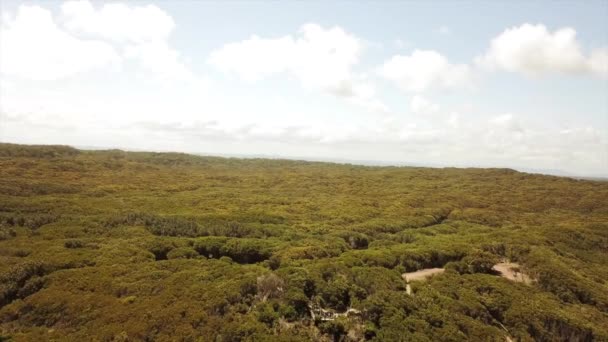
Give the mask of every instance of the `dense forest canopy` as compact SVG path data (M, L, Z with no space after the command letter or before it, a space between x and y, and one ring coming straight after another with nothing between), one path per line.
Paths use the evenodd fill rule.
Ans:
M181 154L109 151L84 151L62 146L27 146L0 143L0 340L193 341L608 341L608 183L522 173L507 169L477 169L397 167L375 167L299 161L205 157ZM531 282L520 282L500 276L493 266L500 262L516 263ZM431 268L446 269L426 280L406 282L401 274Z

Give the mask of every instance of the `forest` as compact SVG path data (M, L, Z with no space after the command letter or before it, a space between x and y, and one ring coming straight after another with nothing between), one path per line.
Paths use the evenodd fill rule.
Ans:
M220 158L171 153L78 150L67 146L33 146L0 144L0 341L510 341L608 341L608 182L523 173L511 169L380 167L287 160ZM512 271L526 276L526 282L506 277L494 267L502 262L517 265ZM409 281L405 274L428 269L443 271L423 279Z

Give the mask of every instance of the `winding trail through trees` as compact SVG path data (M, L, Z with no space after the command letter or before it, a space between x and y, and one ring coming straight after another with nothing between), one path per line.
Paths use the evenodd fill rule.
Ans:
M436 274L442 273L446 270L443 268L427 268L429 269L424 269L413 272L409 272L402 274L402 278L407 282L418 280L424 280Z
M424 269L413 272L402 273L402 277L406 282L406 291L408 295L412 294L411 290L410 281L421 280L425 280L433 275L442 273L446 270L443 268L430 268L428 269Z
M528 284L532 281L530 277L520 271L520 265L516 263L506 262L502 262L493 266L493 270L500 273L501 276L513 281L522 282ZM411 272L403 273L402 277L406 282L406 291L408 295L412 295L410 281L423 281L437 274L442 274L445 270L444 268L429 268ZM506 332L505 339L508 342L513 342L513 341L508 330L503 324L497 320L494 322Z

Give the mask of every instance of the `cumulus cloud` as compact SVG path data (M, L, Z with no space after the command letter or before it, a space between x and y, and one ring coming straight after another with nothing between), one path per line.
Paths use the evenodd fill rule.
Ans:
M143 68L154 73L164 79L189 80L194 80L194 77L190 70L181 61L181 56L179 52L169 46L167 42L161 41L156 42L150 42L126 46L124 52L125 58L137 60Z
M347 92L341 94L335 93L335 90L330 90L334 95L346 97L348 102L355 105L366 109L372 112L387 114L391 112L390 108L376 97L376 88L365 78L358 78L358 79L349 81L343 90Z
M0 72L34 80L53 80L67 78L86 71L103 68L109 65L122 65L125 59L131 59L144 68L163 78L184 79L191 79L192 75L181 59L179 52L169 46L168 38L175 25L171 17L156 6L132 6L116 3L108 3L97 9L87 0L65 2L61 7L61 14L55 17L50 10L38 6L20 5L14 18L9 13L3 17L0 35L2 42Z
M364 107L374 111L388 111L387 106L374 97L374 90L369 79L353 71L354 66L358 63L364 45L362 40L339 27L325 28L317 24L311 23L302 26L296 35L290 35L274 38L262 38L255 35L248 39L239 42L229 43L212 52L207 62L224 72L233 73L245 80L250 82L259 80L275 74L285 74L295 79L308 89L319 89L339 97L348 98L350 102Z
M61 6L62 20L66 29L75 34L99 38L110 41L120 46L126 58L136 60L145 69L165 79L189 80L193 78L192 74L183 62L179 52L170 46L168 39L174 28L175 24L171 16L155 5L133 6L121 3L108 3L96 9L89 0L80 0L78 1L67 1Z
M97 9L87 0L81 1L68 1L62 4L61 9L64 16L65 27L72 31L101 37L115 41L129 43L143 43L153 41L166 40L175 26L173 18L155 5L137 6L131 6L121 3L108 3Z
M262 38L255 36L240 42L230 43L211 53L209 63L224 71L233 72L248 80L256 80L272 74L285 72L295 77L307 86L318 87L329 89L340 89L346 86L352 77L352 67L358 62L362 47L362 42L356 37L346 32L340 26L326 29L316 24L307 24L302 26L295 37L290 35L277 38Z
M3 79L0 85L0 135L7 141L30 143L60 143L201 152L231 153L262 153L273 150L283 155L336 157L399 162L440 163L445 165L508 166L521 165L604 173L608 166L606 155L608 137L605 130L578 125L567 128L535 127L511 113L485 118L459 106L459 114L432 102L425 91L434 88L453 88L471 85L472 71L468 65L453 63L436 51L417 50L388 58L376 74L367 76L357 71L365 44L357 37L339 27L324 27L314 24L305 25L295 34L269 38L254 36L243 41L227 44L212 52L207 62L221 70L254 82L280 73L310 89L321 90L353 105L386 114L380 118L360 115L347 116L348 106L332 108L308 104L309 100L273 106L267 98L251 100L229 88L220 88L207 94L193 82L179 82L165 88L147 86L148 78L139 78L115 88L107 83L83 88L79 82L28 82L20 78L54 80L112 66L128 67L131 63L165 78L189 79L191 72L169 40L175 27L173 19L159 8L138 3L117 4L71 1L64 4L56 15L38 6L20 5L15 15L7 15L1 26L0 73L19 77ZM488 52L476 61L482 66L535 75L554 71L607 75L608 49L583 53L572 30L547 31L543 26L524 26L507 31L493 40ZM416 115L396 115L380 100L373 82L378 74L391 81L410 95L409 112Z
M83 72L111 65L117 65L121 62L121 58L116 50L112 45L100 41L76 38L57 26L50 11L37 6L25 6L20 6L15 17L3 20L0 30L0 38L2 45L0 52L0 72L4 74L13 75L34 80L53 80L68 77Z
M398 55L394 56L383 64L379 71L380 75L393 82L404 91L411 92L417 92L426 90L433 87L446 88L452 88L470 85L471 79L471 72L469 66L462 64L450 64L446 57L435 51L429 50L415 50L410 56Z
M440 107L439 105L430 101L424 97L420 95L416 95L411 98L410 104L410 111L415 114L430 114L438 112Z
M554 72L565 73L589 73L604 77L608 76L608 49L595 50L589 56L585 56L576 37L576 31L572 28L567 27L551 32L543 24L533 25L527 23L517 27L509 28L492 40L489 48L485 54L476 58L476 63L483 67L491 69L500 69L511 72L517 72L532 76Z

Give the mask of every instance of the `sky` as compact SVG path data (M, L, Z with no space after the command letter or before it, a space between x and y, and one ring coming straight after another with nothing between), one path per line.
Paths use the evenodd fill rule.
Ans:
M65 144L75 146L182 152L217 155L259 155L317 160L362 161L386 164L471 167L504 167L588 176L608 176L608 1L452 1L281 1L121 1L0 1L0 142L31 144Z

